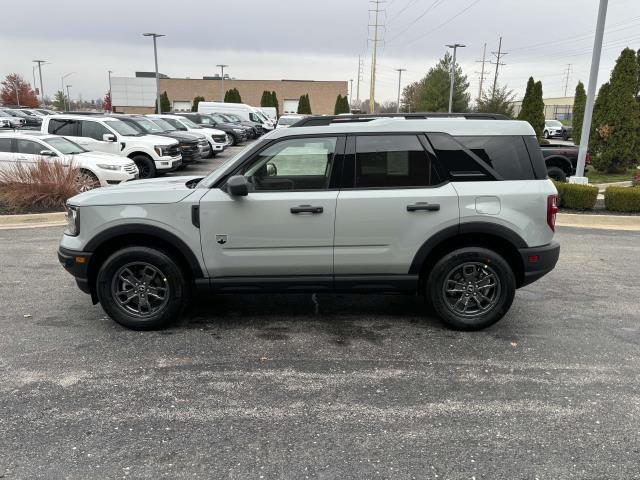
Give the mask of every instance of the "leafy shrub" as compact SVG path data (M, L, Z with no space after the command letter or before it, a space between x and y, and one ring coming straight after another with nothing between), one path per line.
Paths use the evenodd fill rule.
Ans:
M594 208L596 204L599 189L595 186L564 183L554 182L559 193L559 207L580 210L589 210Z
M51 162L39 160L34 164L16 164L9 169L0 172L0 203L5 205L5 208L13 213L27 213L57 210L63 210L67 199L89 188L88 182L93 182L89 178L81 174L80 170L73 166L66 166L58 162Z
M640 187L609 187L605 192L605 208L610 211L625 212L640 212Z

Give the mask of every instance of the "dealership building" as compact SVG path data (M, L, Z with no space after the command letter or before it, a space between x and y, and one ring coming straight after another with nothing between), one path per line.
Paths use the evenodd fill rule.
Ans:
M221 101L226 90L236 88L239 92L243 103L258 107L264 91L275 91L278 98L280 113L296 113L300 96L308 93L313 114L333 114L337 95L347 96L348 90L348 81L282 80L247 80L223 78L216 76L199 79L185 78L171 78L161 73L160 78L160 92L166 91L173 111L190 111L194 97L201 96L207 101ZM155 109L156 93L155 74L151 72L136 72L136 77L111 77L112 103L114 111L122 113L154 113Z

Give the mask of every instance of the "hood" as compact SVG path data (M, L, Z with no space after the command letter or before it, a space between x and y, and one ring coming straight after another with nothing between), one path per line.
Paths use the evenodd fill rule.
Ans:
M92 161L114 165L128 165L134 162L129 158L114 154L104 152L94 151L90 151L84 153L72 155L66 155L65 157L71 160Z
M205 132L212 135L224 135L225 133L224 131L211 127L202 127L199 129L204 131L202 132L205 133Z
M166 204L179 202L194 192L196 190L187 186L190 181L201 178L201 176L184 176L182 177L160 178L145 180L140 180L122 183L118 185L95 189L75 196L68 200L70 204L78 206L136 205L143 204Z
M202 136L197 134L192 134L181 132L175 132L169 131L171 132L165 132L157 135L163 136L177 140L180 142L197 142Z
M146 134L139 137L130 137L136 139L142 139L145 141L153 142L155 146L156 145L169 145L176 144L177 140L170 138L154 134ZM128 136L124 138L129 138Z

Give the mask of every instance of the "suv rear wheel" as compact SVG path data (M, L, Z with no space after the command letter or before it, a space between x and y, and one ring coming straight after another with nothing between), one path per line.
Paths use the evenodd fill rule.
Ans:
M107 314L117 322L126 327L139 330L145 330L163 327L177 318L183 306L186 295L185 279L182 270L169 256L158 250L146 247L127 247L113 253L102 265L98 273L96 288L99 300Z
M512 269L502 256L491 250L478 247L468 247L456 250L444 256L431 270L427 285L427 296L435 310L445 323L454 328L464 330L478 330L492 325L503 317L511 305L515 295L515 279Z

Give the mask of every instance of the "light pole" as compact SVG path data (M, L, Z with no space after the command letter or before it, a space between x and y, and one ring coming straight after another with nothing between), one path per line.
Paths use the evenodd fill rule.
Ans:
M71 109L71 101L70 94L69 90L72 85L68 85L67 83L66 87L68 100L69 108L70 111Z
M349 99L349 103L350 109L352 108L353 104L353 79L350 79L350 88Z
M7 80L13 87L15 91L16 95L16 102L18 107L20 107L19 92L18 85L14 82L10 80Z
M397 106L396 113L400 113L400 102L401 82L401 76L403 71L406 71L406 69L405 69L400 68L395 70L398 71L399 75L398 80L398 87L397 102Z
M33 60L34 63L37 63L39 72L40 86L41 102L44 107L44 90L42 80L42 75L41 68L42 64L46 63L46 61L42 60Z
M156 98L157 106L156 104L158 114L162 113L161 109L160 94L160 86L158 66L157 51L156 38L165 36L166 35L155 33L144 33L141 35L148 37L152 37L153 39L154 54L155 68L156 88L157 92Z
M451 45L446 45L446 47L453 49L453 54L451 70L450 77L450 87L449 100L448 113L452 113L453 94L454 88L455 75L456 57L457 48L464 48L466 45L456 43Z
M113 112L113 103L112 92L111 75L113 72L112 70L108 70L109 93L110 107L110 112Z
M584 171L590 131L591 125L597 79L600 61L608 0L600 0L596 28L590 73L587 90L587 95L581 133L576 171L575 177L570 177L570 183L588 183L588 179L584 175Z
M223 102L224 102L224 68L228 67L230 65L221 64L216 65L216 66L221 68L221 97L220 101Z
M76 72L71 72L66 74L61 77L61 89L63 97L64 101L65 79L66 78L73 74L78 73ZM68 103L68 107L65 107L69 110L71 109L71 105L70 98L67 98L67 99ZM63 102L63 103L63 107L65 106L64 104L67 103L67 102Z

